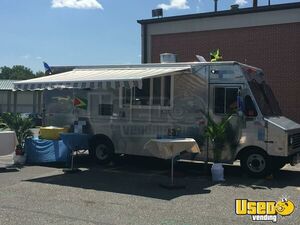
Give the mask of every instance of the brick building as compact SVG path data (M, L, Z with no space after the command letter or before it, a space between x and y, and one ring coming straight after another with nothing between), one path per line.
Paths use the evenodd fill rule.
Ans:
M208 59L210 51L218 48L222 50L223 60L233 60L249 64L264 69L266 79L272 88L278 100L284 115L300 123L300 76L300 3L285 4L221 11L217 12L194 14L187 15L144 20L138 20L142 28L142 63L151 63L159 62L161 53L175 53L178 57L178 61L184 62L189 61L196 61L195 55L201 55Z

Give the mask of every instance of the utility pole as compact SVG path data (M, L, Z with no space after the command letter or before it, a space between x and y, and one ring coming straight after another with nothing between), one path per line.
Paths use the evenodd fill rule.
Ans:
M218 0L214 0L214 11L217 12Z
M253 0L253 8L256 8L258 5L258 0Z

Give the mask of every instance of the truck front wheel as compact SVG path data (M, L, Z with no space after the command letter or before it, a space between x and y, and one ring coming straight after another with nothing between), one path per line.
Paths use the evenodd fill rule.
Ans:
M264 177L271 174L271 162L270 158L264 151L255 149L249 149L242 155L241 160L241 166L244 171L249 175L253 177Z
M96 161L98 163L104 165L102 164L107 164L112 161L114 154L114 152L112 144L105 140L98 140L92 144L91 149L91 154Z

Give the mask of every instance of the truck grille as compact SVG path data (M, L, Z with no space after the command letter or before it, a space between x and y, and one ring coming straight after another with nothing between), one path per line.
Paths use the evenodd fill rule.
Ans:
M291 142L292 148L293 149L295 149L300 147L300 133L296 134L295 134L291 136L292 141L291 139L292 144Z

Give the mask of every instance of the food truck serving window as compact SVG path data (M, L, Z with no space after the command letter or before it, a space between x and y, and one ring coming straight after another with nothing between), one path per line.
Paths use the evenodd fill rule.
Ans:
M89 102L90 101L89 108L91 116L111 116L113 113L113 109L112 96L108 94L91 93L93 94L90 94Z
M237 102L238 88L236 87L215 87L214 98L214 112L217 113L223 114L235 112L237 108Z
M133 105L149 105L150 103L150 79L146 79L142 81L142 89L140 89L136 87L132 89L133 93L133 97L132 102Z
M170 106L171 100L171 76L165 76L167 77L162 77L146 79L142 80L142 87L141 89L137 87L129 88L123 88L122 93L123 105L129 105L132 101L132 105L145 106Z

